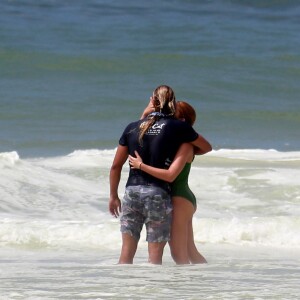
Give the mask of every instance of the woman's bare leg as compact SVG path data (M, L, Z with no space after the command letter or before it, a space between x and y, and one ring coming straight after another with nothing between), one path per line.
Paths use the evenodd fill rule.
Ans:
M194 241L193 227L192 222L192 218L189 222L188 227L188 253L189 259L192 264L198 264L207 263L206 259L201 255L199 251L198 251Z
M181 197L172 197L173 207L173 215L171 233L171 239L169 243L170 244L171 254L176 264L190 264L189 258L188 251L188 227L189 221L193 215L194 209L193 205L185 199Z

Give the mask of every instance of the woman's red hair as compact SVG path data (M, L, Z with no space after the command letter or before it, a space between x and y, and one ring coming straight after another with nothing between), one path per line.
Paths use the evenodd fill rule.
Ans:
M191 105L186 102L182 101L177 101L176 104L176 110L175 117L179 119L183 119L191 125L192 125L195 123L196 119L196 114L195 110Z

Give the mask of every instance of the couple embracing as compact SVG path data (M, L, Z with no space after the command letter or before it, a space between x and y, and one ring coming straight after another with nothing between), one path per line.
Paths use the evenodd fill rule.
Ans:
M188 177L191 165L195 155L204 154L212 150L210 143L193 129L196 116L195 110L188 103L181 101L176 102L173 90L169 86L163 85L155 89L148 105L144 111L141 119L128 125L125 129L121 137L110 172L110 191L109 210L112 215L117 217L121 214L120 218L122 238L122 247L119 260L119 264L132 264L136 252L142 229L145 223L148 246L149 262L153 264L161 264L165 244L169 242L172 257L177 264L202 263L206 262L205 258L198 252L194 242L192 223L192 218L196 208L196 200L194 195L188 187ZM122 201L122 206L118 194L118 188L121 176L121 170L128 158L131 167L126 185L125 194Z

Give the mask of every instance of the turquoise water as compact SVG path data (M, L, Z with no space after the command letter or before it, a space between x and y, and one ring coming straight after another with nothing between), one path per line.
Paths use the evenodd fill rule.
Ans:
M215 149L226 148L242 149L247 148L275 149L283 151L300 150L300 140L298 131L300 119L299 83L300 75L299 38L298 21L300 7L296 1L153 1L149 3L145 1L111 2L90 0L84 2L64 1L2 1L0 5L0 106L0 151L17 151L24 157L47 156L66 154L79 149L113 149L125 125L139 116L155 87L161 84L172 85L178 99L184 99L194 104L198 114L197 129L211 141Z

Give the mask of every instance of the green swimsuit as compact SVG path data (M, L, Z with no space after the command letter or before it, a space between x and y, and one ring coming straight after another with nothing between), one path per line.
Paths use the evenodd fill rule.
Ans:
M179 196L185 198L189 201L196 207L196 200L195 196L188 186L188 179L191 167L191 163L186 163L183 169L174 181L172 182L171 187L171 193L172 197L175 196Z

